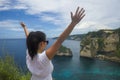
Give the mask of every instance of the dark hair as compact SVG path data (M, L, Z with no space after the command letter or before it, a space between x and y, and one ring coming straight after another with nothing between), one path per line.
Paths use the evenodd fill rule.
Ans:
M45 33L44 33L40 31L35 31L37 32L30 32L27 38L27 44L28 52L32 60L37 53L38 48L39 44L41 41L45 41L46 40L46 36Z

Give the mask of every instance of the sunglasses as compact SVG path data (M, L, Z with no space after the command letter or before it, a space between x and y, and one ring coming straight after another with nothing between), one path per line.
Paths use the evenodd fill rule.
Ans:
M49 41L47 40L45 41L43 42L46 42L48 45Z

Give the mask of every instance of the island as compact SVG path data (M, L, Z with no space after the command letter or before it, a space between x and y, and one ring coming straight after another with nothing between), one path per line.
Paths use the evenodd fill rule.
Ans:
M56 56L63 56L72 57L73 55L72 54L72 50L71 52L70 48L68 48L62 45L59 49L56 54Z
M108 29L101 30L94 32L90 32L86 34L86 35L82 40L80 46L81 46L80 55L81 56L83 57L96 58L103 60L108 60L113 61L120 62L120 28L112 30Z

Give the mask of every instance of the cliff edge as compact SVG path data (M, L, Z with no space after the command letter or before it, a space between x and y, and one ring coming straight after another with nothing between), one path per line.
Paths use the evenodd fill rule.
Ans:
M80 46L81 44L80 56L88 57L93 58L95 58L104 59L102 60L106 59L108 60L120 62L120 27L119 29L111 30L100 30L96 32L90 32L87 34L86 35L81 42Z

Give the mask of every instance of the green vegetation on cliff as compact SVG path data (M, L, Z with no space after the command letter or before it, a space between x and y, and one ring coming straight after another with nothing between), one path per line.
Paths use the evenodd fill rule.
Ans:
M61 46L57 52L56 51L56 56L63 56L72 57L72 51L70 50L71 49L66 47L62 45Z
M110 58L110 56L115 57L120 57L120 28L118 29L113 30L107 29L101 30L87 33L86 35L81 42L81 48L82 46L81 51L82 55L84 55L84 53L87 57L87 53L86 53L87 51L90 56L92 53L95 53L95 56L100 55L96 53L99 53L103 55L109 56Z
M119 38L119 42L117 43L117 47L116 54L119 58L120 56L120 28L118 29L116 29L117 34L118 32Z
M98 49L99 51L103 51L104 46L105 47L104 43L104 39L102 38L98 38Z
M59 52L66 53L67 53L67 50L71 50L70 49L62 45L59 49Z
M95 31L87 33L86 36L89 36L91 38L101 38L106 37L111 34L113 34L111 33L115 30L98 30L100 31Z
M66 53L66 47L62 46L59 48L60 53L61 52Z
M85 45L89 45L91 43L91 39L89 38L84 38L81 43Z
M30 73L28 72L27 71L25 75L20 68L15 64L13 57L12 57L8 55L6 55L6 56L2 58L0 56L0 80L30 80Z

